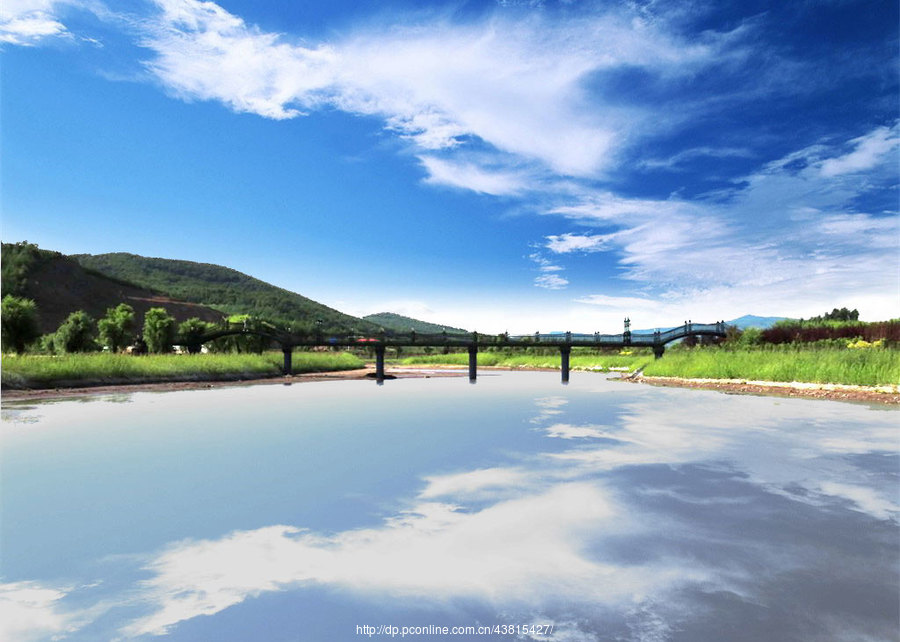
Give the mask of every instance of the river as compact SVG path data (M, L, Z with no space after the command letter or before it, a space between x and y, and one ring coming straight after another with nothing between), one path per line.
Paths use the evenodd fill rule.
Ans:
M900 616L900 415L892 408L826 401L748 396L623 384L592 373L576 373L565 387L556 372L482 373L476 386L461 378L320 382L102 396L40 403L4 402L0 459L0 640L317 640L408 639L686 642L897 639Z

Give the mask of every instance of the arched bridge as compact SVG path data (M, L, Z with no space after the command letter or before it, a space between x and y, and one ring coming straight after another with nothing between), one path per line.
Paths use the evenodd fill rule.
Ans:
M506 347L510 348L551 347L560 349L562 378L565 383L569 377L569 357L572 347L614 348L635 347L651 347L657 358L661 357L668 343L690 336L725 337L728 326L722 321L710 324L694 323L688 320L682 325L663 331L631 333L630 320L626 318L624 332L620 334L583 334L567 332L561 333L522 335L453 334L444 332L438 334L408 333L382 333L375 337L362 336L357 334L331 335L319 332L296 333L271 326L258 327L236 324L197 336L176 338L176 342L188 346L191 352L199 352L201 345L222 337L241 335L257 335L278 344L284 355L283 372L288 375L292 370L292 352L295 347L365 347L374 349L376 359L376 379L384 379L384 356L386 347L428 347L467 348L469 355L469 377L474 381L477 375L476 360L479 347Z

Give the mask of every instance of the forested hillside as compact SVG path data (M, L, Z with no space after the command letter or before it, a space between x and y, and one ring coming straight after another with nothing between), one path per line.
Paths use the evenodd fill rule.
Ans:
M213 323L224 318L221 312L196 303L182 301L157 291L139 286L122 279L110 277L84 267L72 258L58 252L43 250L32 244L24 242L12 244L2 243L2 295L20 296L36 302L40 332L47 333L54 332L70 313L82 310L95 319L102 317L108 309L124 302L134 307L138 328L143 322L144 313L152 307L163 307L179 322L194 317Z
M151 258L125 253L113 253L98 255L72 255L81 265L111 277L132 282L146 288L151 288L172 297L212 307L226 314L249 314L292 325L297 329L301 326L315 327L321 320L321 326L331 331L375 332L379 329L375 324L347 315L295 293L275 286L227 267L181 260Z
M439 334L444 331L450 334L468 334L467 330L434 324L397 314L388 312L381 312L363 317L364 319L380 326L388 330L406 333L414 329L417 333L428 334Z

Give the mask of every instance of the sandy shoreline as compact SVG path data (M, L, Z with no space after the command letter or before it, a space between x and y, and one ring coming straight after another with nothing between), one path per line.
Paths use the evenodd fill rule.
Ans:
M624 375L614 381L662 386L715 390L726 393L808 398L896 405L900 405L900 393L897 386L860 386L795 382L773 382L734 380L693 379ZM163 392L185 390L195 390L254 385L289 385L311 381L363 380L374 378L374 366L354 370L304 374L235 380L185 381L83 386L25 390L3 389L2 401L58 399L96 395L123 394L138 392ZM425 366L404 366L387 370L388 378L466 376L466 370L458 366L429 365ZM480 366L478 371L493 370L542 370L546 369L488 367Z

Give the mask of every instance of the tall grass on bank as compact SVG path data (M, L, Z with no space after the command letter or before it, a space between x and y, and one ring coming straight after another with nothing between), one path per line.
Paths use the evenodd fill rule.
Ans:
M559 369L561 364L560 354L539 355L510 352L480 352L477 356L478 366L492 366L512 368L548 368ZM581 354L573 353L570 357L570 368L575 369L596 370L600 371L615 368L637 369L654 357L646 354ZM405 365L445 365L468 366L468 353L453 353L451 354L437 354L416 356L403 359L401 363Z
M113 384L172 381L214 380L274 376L281 373L282 352L269 352L261 354L146 355L141 356L101 353L72 354L56 356L21 355L2 355L2 384L4 388L35 388L87 384ZM350 353L294 352L292 363L294 374L354 369L364 367L364 362Z
M737 379L786 382L834 383L858 385L897 385L900 381L900 351L889 349L809 349L790 347L783 349L753 350L725 350L712 347L667 352L662 359L649 362L642 373L648 376L665 376L689 378Z
M852 384L857 385L900 385L900 350L882 348L852 349L830 345L817 347L791 345L744 349L709 347L667 350L663 358L656 361L651 354L640 352L633 354L571 354L570 365L573 369L593 370L626 369L633 371L643 368L643 373L649 376L665 376L687 378L735 379L769 381ZM478 366L560 368L560 355L538 355L509 352L485 352L478 354ZM402 360L402 364L467 366L468 353L411 356Z

